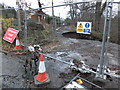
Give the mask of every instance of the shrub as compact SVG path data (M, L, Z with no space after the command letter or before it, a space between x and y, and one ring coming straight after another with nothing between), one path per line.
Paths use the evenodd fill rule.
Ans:
M8 28L13 27L13 23L14 19L12 18L7 18L3 19L4 18L0 19L2 22L2 39L4 35ZM2 48L5 50L10 50L12 46L13 48L14 46L15 45L1 39L2 41L1 42L3 43L0 43L4 46Z
M13 23L14 19L12 18L7 18L5 19L1 19L2 23L2 33L4 34L7 30L8 28L13 27Z

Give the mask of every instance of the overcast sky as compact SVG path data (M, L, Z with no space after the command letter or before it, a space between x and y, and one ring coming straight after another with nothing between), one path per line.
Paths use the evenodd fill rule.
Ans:
M61 7L57 8L59 7L54 8L55 15L58 16L60 15L62 18L66 18L67 16L68 10L69 12L69 7L63 6L65 7ZM16 7L16 0L0 0L0 3L4 3L9 6L14 7ZM40 8L38 6L38 2L37 1L39 0L24 0L26 1L30 3L31 3L31 7L34 8ZM50 6L51 6L52 2L51 3L52 0L40 0L41 2L42 4L43 2L43 6L41 7ZM54 3L54 5L59 5L63 4L64 0L53 0ZM52 9L50 8L51 9L46 9L44 10L47 14L52 15ZM79 2L82 1L82 0L74 0L75 2ZM94 1L92 0L83 0L84 1ZM115 0L113 1L118 1L116 2L120 1L120 0ZM116 8L118 7L113 7ZM95 1L97 0L94 0Z
M67 12L69 9L68 7L60 7L58 8L54 8L55 12L55 15L58 16L60 15L61 17L66 18ZM16 7L16 0L0 0L0 3L4 3L9 6L14 7ZM38 5L38 4L37 0L25 0L28 1L30 4L31 2L31 7L34 8L39 8ZM42 7L49 6L51 6L52 3L51 2L52 0L40 0L41 2L42 3L43 3ZM54 5L58 5L63 4L63 1L65 0L53 0L54 1ZM45 11L47 14L52 15L52 9L51 8L50 9L46 9L42 10ZM60 14L59 15L59 13L60 13Z

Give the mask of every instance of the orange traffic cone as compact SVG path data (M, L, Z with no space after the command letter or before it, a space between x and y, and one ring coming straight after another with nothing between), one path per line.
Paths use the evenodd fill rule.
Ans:
M50 80L46 72L46 70L44 60L44 55L42 54L40 54L40 58L39 69L37 77L35 77L35 78L38 83L35 84L42 84L50 82Z
M22 48L21 48L18 36L16 36L16 45L14 49L17 50L22 50Z

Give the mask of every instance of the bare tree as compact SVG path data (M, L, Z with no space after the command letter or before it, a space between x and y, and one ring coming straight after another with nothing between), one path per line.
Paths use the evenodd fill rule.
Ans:
M40 0L38 0L38 4L39 8L42 8L42 4L41 4ZM38 10L42 11L42 9L40 9Z
M99 27L101 18L102 15L104 10L105 10L106 4L106 2L102 4L102 0L98 1L100 2L97 1L95 4L95 2L89 3L91 2L88 2L84 3L86 2L79 4L74 5L70 5L69 4L70 8L69 14L72 20L76 18L79 19L77 17L81 18L82 16L82 20L87 20L88 19L89 20L94 19L95 23L94 25L94 29L99 31ZM64 0L64 3L73 3L73 0ZM90 18L93 17L95 18Z
M96 6L95 15L95 29L98 30L99 30L100 17L101 4L101 2L102 0L100 2L96 2Z
M31 4L31 3L25 0L17 0L18 4L19 2L19 7L23 9L26 8L30 8Z
M71 19L73 20L74 18L75 13L74 12L74 6L73 5L69 5L70 9L71 10L67 13L69 14ZM73 0L64 0L64 3L73 3Z
M38 1L39 10L36 11L36 13L38 17L38 23L42 23L40 22L43 21L45 13L43 12L41 8L42 8L43 2L42 4L40 0L36 0Z
M99 32L99 28L100 20L104 10L105 10L106 5L106 1L102 6L101 3L102 5L102 0L99 1L101 2L96 2L96 6L95 15L95 30L98 30Z

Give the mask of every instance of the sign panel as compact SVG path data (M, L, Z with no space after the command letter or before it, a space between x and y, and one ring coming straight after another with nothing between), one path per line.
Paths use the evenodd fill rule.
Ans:
M8 29L5 34L3 38L5 40L11 43L13 43L13 42L17 35L19 31L12 28L8 28Z
M76 32L78 33L89 34L91 33L91 28L92 22L77 22L77 28Z

